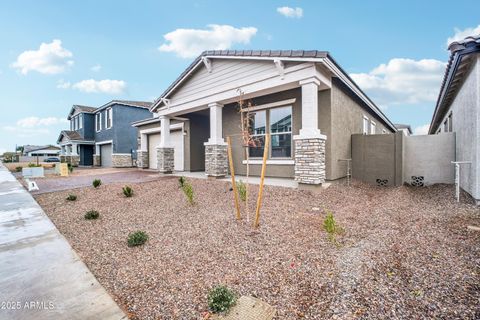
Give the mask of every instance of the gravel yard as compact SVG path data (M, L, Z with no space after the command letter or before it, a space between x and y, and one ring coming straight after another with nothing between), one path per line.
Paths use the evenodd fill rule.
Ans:
M195 179L189 179L193 186L196 204L192 207L187 202L175 178L132 184L135 193L132 198L124 198L120 184L103 185L97 190L92 187L37 195L36 199L100 282L129 314L132 319L200 319L207 309L206 296L209 289L218 284L225 284L241 294L257 297L277 308L277 319L418 319L423 318L480 319L480 232L467 230L468 225L480 225L479 209L469 204L454 204L452 186L438 186L415 189L406 187L380 188L357 183L352 186L334 185L316 194L278 187L266 187L260 228L255 232L247 221L235 222L230 185L226 182ZM331 210L344 231L333 244L323 230L324 209ZM128 232L143 230L151 237L143 247L128 247L126 241ZM82 214L91 209L100 211L100 220L85 221ZM71 192L78 196L77 202L68 202L64 199Z

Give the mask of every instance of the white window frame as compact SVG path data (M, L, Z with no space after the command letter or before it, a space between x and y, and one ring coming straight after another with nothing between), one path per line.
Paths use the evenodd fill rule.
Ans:
M375 134L376 132L376 123L374 121L370 121L370 134Z
M108 129L112 128L113 124L113 112L111 107L110 107L105 110L105 128ZM110 126L108 122L108 121L110 120Z
M101 112L100 112L96 114L95 115L95 126L96 132L98 132L102 130L102 125L101 127L102 121Z
M364 115L362 120L363 122L362 127L363 125L363 134L367 135L368 133L369 135L369 121L368 117Z

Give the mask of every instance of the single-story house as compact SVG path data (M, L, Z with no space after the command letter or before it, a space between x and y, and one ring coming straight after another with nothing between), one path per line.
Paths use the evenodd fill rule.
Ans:
M252 102L251 117L253 134L258 143L249 149L251 174L260 175L265 133L272 135L268 155L266 176L274 177L295 178L301 187L315 187L327 180L339 179L346 175L346 163L342 160L351 158L351 135L356 133L371 134L384 134L396 132L396 127L353 81L327 51L267 51L229 50L225 51L206 51L193 61L187 68L163 93L151 106L150 111L156 113L156 118L134 123L138 130L138 163L140 167L157 169L161 172L182 171L205 171L206 175L213 177L225 176L228 170L226 137L231 136L235 172L241 175L246 174L246 158L240 135L241 117L238 106L239 92L243 92L242 98Z
M460 184L461 188L470 194L480 204L480 35L465 38L464 40L452 42L449 46L450 56L429 130L429 134L441 134L447 132L456 132L456 161L467 162L461 165Z
M402 132L405 136L409 136L413 134L412 130L410 125L404 124L395 124L395 127L398 129L396 130Z
M29 145L25 145L23 149L23 156L34 157L55 157L59 156L60 152L60 148L56 146L50 145L41 146Z

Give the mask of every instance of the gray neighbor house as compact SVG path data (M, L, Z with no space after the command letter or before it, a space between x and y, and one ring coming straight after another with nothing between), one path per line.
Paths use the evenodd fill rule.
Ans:
M67 118L70 122L70 130L61 131L57 142L61 147L61 160L76 166L131 167L134 163L136 156L137 136L136 129L131 126L131 122L153 116L149 109L151 102L117 100L113 100L97 108L79 105L73 105Z
M138 167L156 169L160 172L185 171L204 171L208 177L224 177L228 170L226 136L231 136L235 172L241 175L245 175L247 161L242 146L240 135L239 90L243 92L243 98L252 101L251 115L253 134L260 143L249 149L251 174L260 175L264 139L267 132L272 136L268 155L266 175L270 177L294 178L301 188L311 189L319 186L326 181L346 177L346 163L342 160L351 158L351 134L386 134L398 132L396 127L353 81L327 51L293 51L289 50L273 51L224 50L220 51L205 51L193 61L151 106L150 111L156 113L156 117L132 123L138 130Z
M440 134L454 132L456 137L455 149L456 161L462 162L460 173L460 187L467 192L475 199L476 203L480 205L480 35L468 37L463 40L454 42L449 45L450 56L428 134Z

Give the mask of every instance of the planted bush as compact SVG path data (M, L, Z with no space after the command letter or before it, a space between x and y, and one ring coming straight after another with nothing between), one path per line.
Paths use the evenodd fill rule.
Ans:
M132 197L133 195L133 189L129 186L124 186L122 189L123 193L125 196L126 197Z
M22 172L23 167L21 166L17 166L15 169L16 172Z
M189 203L189 204L193 205L194 203L194 193L192 185L186 181L185 181L183 185L182 189Z
M142 245L148 240L148 235L143 231L135 231L137 232L130 233L127 240L128 246L130 247Z
M28 167L32 168L33 167L41 167L41 165L40 164L30 163L29 162Z
M68 201L76 201L77 197L76 195L71 194L70 193L66 199Z
M99 212L95 210L91 210L87 212L86 212L84 216L85 219L90 220L94 220L99 218Z
M327 214L324 220L323 225L324 230L328 233L329 239L329 240L334 241L335 241L335 236L343 231L343 230L337 223L334 217L332 212L328 211L327 210Z
M247 192L245 183L243 181L240 181L236 182L237 189L241 200L245 202L246 200L246 198Z
M73 167L71 163L67 163L68 170L71 174L73 171Z
M183 188L186 181L186 178L184 176L180 176L182 177L179 177L178 181L179 181L180 188Z
M225 286L217 286L211 290L208 294L207 298L209 310L215 313L223 312L226 313L235 305L237 298L234 292L230 289Z
M94 188L98 188L102 183L100 179L94 179L92 183L92 184Z

